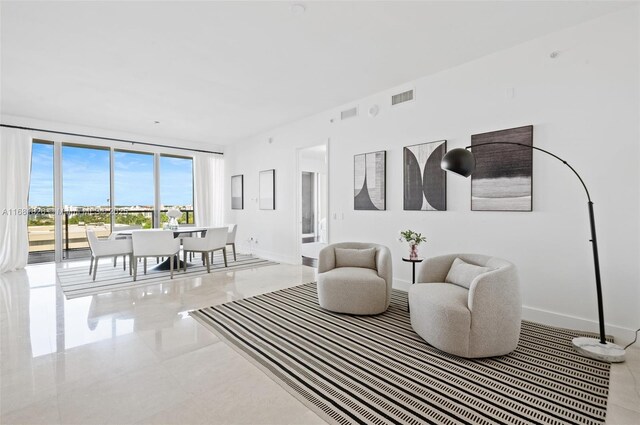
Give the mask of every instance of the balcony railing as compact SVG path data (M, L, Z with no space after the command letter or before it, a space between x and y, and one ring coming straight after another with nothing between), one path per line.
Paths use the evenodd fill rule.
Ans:
M131 226L136 225L142 228L156 228L155 215L153 209L136 210L118 209L115 215L115 222L112 227L110 210L100 211L63 211L63 258L69 258L68 252L76 250L85 250L89 247L86 235L86 229L91 228L95 231L98 237L107 237L121 226ZM50 258L55 248L54 211L39 211L29 215L29 254L44 254L49 253ZM192 209L181 209L183 215L179 222L185 224L193 224L194 216ZM167 209L160 210L160 223L170 221L166 215Z

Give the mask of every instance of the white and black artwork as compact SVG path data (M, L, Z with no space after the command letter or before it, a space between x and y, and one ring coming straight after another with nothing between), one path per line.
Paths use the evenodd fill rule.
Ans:
M275 210L275 169L261 171L259 177L259 208L262 210Z
M446 172L442 170L440 164L446 152L446 140L420 144L404 147L403 152L404 190L404 210L441 211L446 211Z
M532 146L533 138L533 125L473 135L471 141L472 150L477 165L471 179L471 209L475 211L532 211L532 156L533 150L527 147L507 144L497 144L473 147L485 143L518 143L528 146Z
M376 152L354 155L354 210L386 210L386 151L380 151Z
M236 175L231 177L231 209L237 209L242 210L244 206L243 201L244 200L243 195L243 175Z

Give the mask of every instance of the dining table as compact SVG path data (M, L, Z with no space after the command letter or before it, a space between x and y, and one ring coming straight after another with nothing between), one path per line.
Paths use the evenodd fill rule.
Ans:
M200 234L200 236L204 236L208 228L204 227L189 226L187 227L180 227L176 229L128 229L120 231L116 230L111 233L117 236L127 237L131 237L134 232L173 232L174 238L178 237L182 234ZM153 267L154 270L170 270L170 258L167 258L166 260ZM181 268L188 267L189 265L180 260L179 255L174 255L174 268L179 270Z

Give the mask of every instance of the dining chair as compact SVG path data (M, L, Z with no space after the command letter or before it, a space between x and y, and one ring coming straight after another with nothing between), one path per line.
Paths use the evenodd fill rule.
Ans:
M236 248L235 244L237 228L237 224L229 224L228 227L228 231L226 244L231 245L233 250L234 262L237 261L236 252ZM226 259L226 254L225 257Z
M93 274L93 281L95 281L97 272L99 258L108 257L118 258L116 256L123 255L123 270L126 270L126 257L132 255L132 241L127 239L99 239L94 230L89 228L90 229L86 229L87 238L91 252L91 256L89 274ZM131 272L132 261L130 259L130 274Z
M131 235L129 232L142 229L142 225L124 225L120 226L115 226L112 228L112 232L108 239L131 239ZM128 234L120 234L120 232L124 231Z
M187 252L200 252L202 255L207 267L207 272L210 273L210 262L211 264L209 253L212 257L214 252L222 249L225 267L227 267L226 247L228 228L226 227L221 227L219 228L207 228L206 233L203 238L186 238L183 242L183 251L184 271L186 272L187 256Z
M137 277L137 258L143 258L144 275L147 273L147 257L169 257L170 267L170 273L171 279L173 279L174 269L174 263L180 251L180 239L174 237L173 231L153 230L141 230L132 232L133 254L133 280L136 281Z
M122 226L116 226L112 227L112 231L108 238L110 240L119 240L126 239L131 240L131 235L129 234L123 235L118 232L125 231L129 231L142 229L142 225L124 225ZM113 266L116 267L117 265L117 255L114 259Z
M182 245L184 239L186 238L197 237L194 233L190 232L182 232L177 235L177 236L180 240ZM195 227L195 224L180 224L180 229L188 228L192 228ZM192 253L191 255L191 252L189 258L191 262L191 259Z

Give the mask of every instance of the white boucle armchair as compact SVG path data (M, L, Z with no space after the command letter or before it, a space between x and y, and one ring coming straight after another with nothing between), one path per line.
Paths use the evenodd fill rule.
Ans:
M322 249L319 254L318 269L318 281L317 286L319 303L321 307L334 312L358 315L370 315L383 313L390 305L392 286L392 266L391 253L386 246L369 243L345 242L330 245ZM341 250L361 250L374 249L375 253L370 264L365 265L346 255L340 258Z
M426 259L421 268L416 282L409 290L409 300L412 328L429 344L448 353L467 358L476 358L506 355L517 348L520 333L522 304L518 275L514 264L499 258L474 254L452 254ZM467 263L490 268L490 270L480 274L471 281L468 289L463 286L452 283L445 283L445 279L456 257Z

